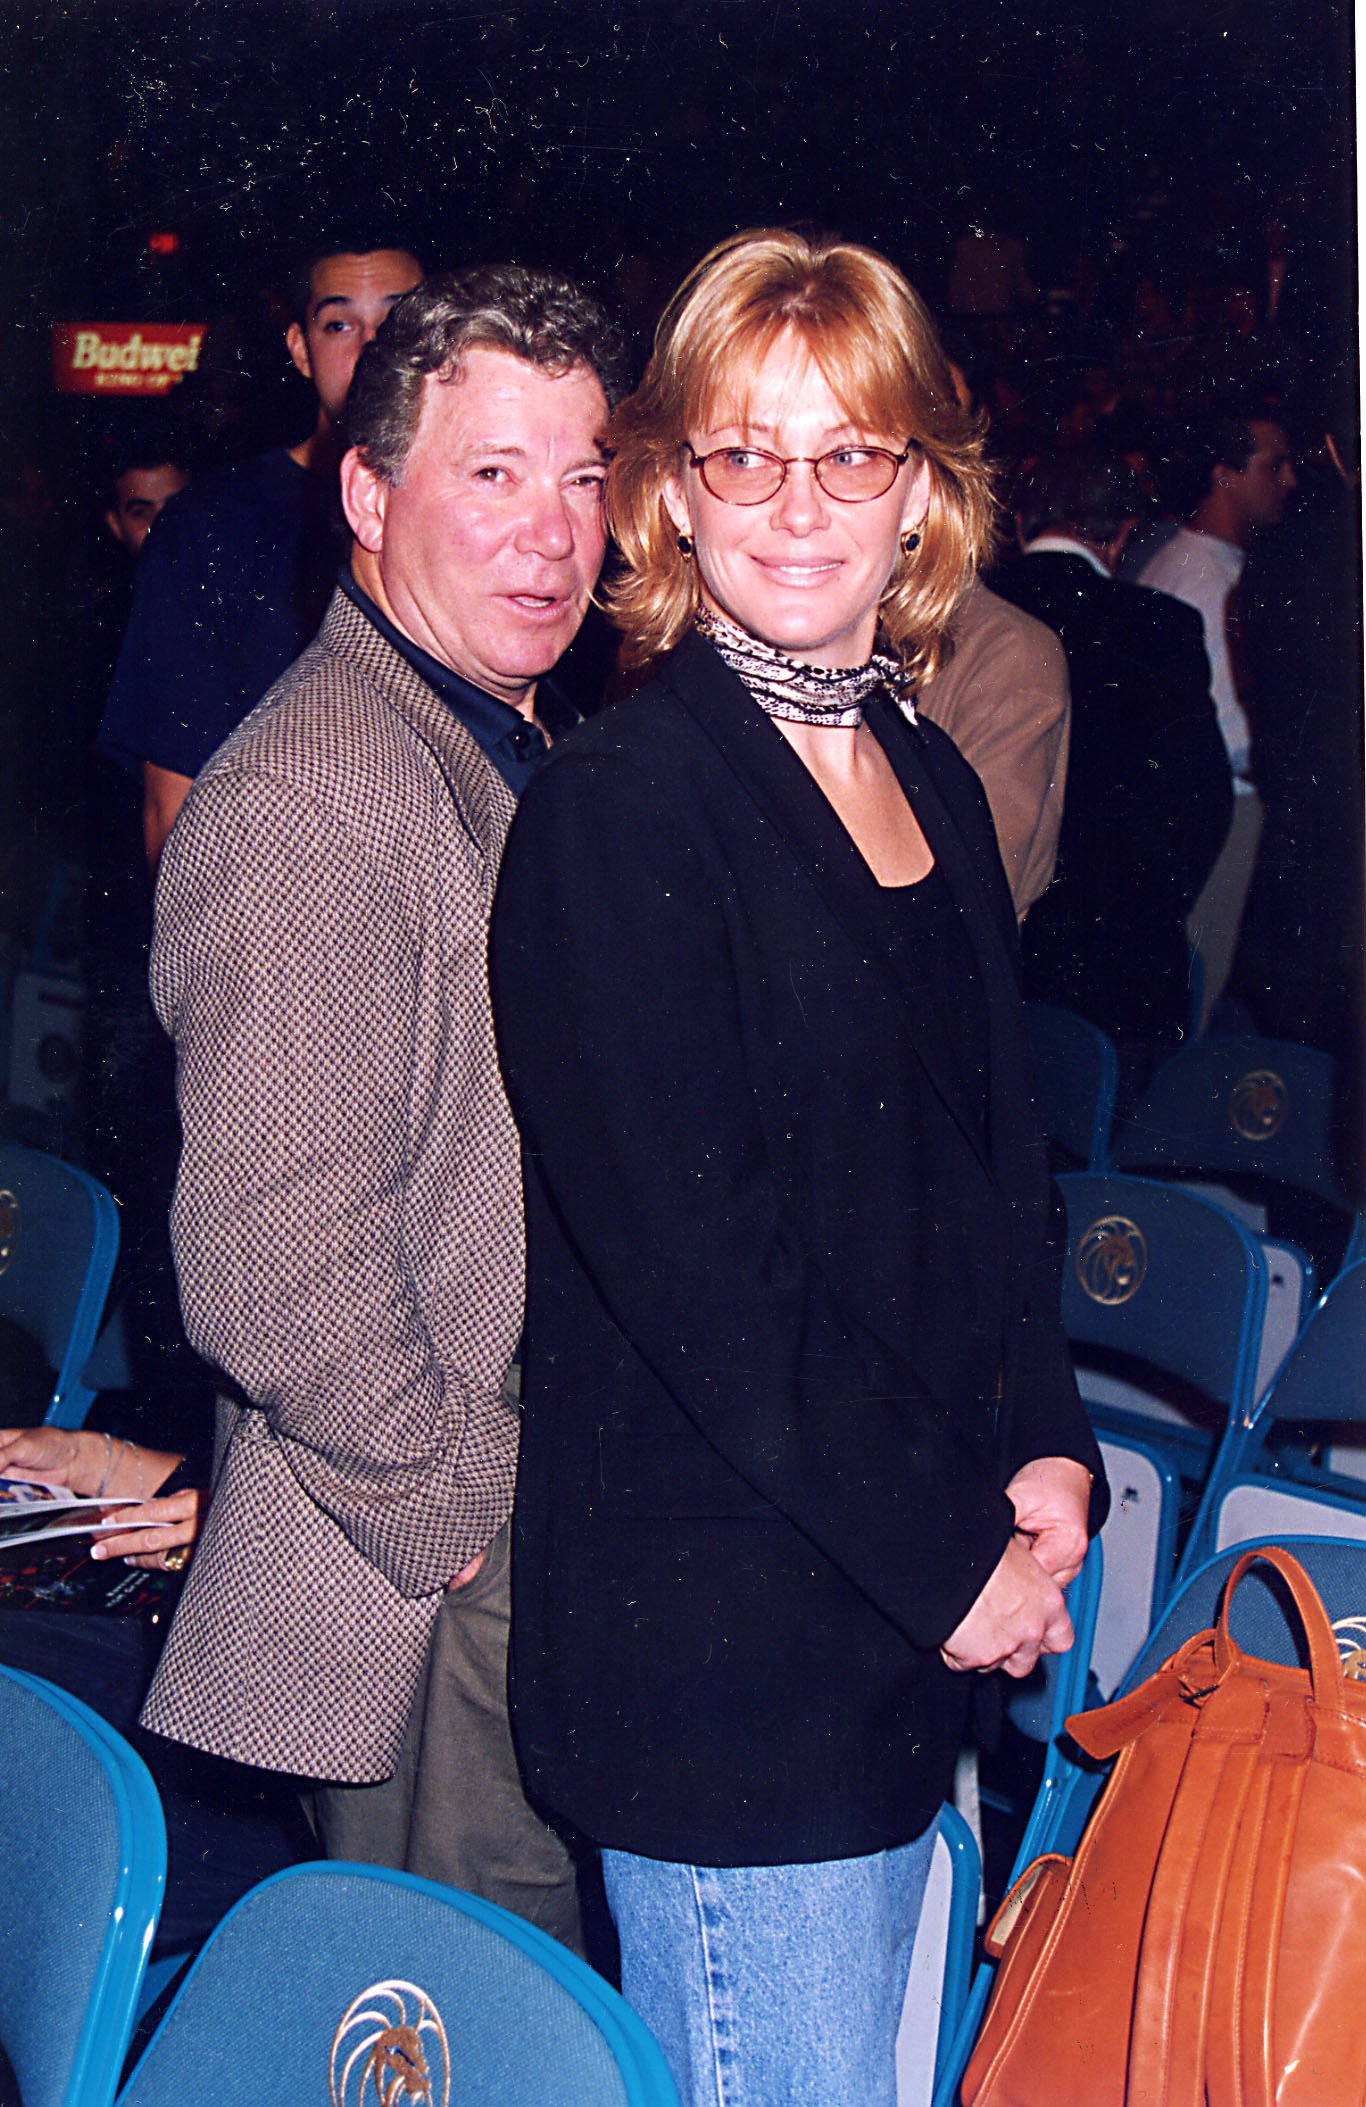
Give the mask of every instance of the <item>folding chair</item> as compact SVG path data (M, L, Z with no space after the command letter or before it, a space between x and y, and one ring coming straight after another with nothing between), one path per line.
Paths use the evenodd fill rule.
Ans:
M1305 1567L1323 1598L1344 1656L1359 1655L1366 1608L1366 1543L1321 1538L1276 1537ZM1225 1549L1196 1569L1173 1594L1116 1694L1133 1689L1166 1660L1188 1637L1213 1625L1223 1585L1236 1561L1251 1545L1245 1542ZM1009 1877L1012 1884L1035 1858L1047 1852L1073 1853L1109 1771L1078 1756L1065 1762L1030 1819ZM1299 1626L1293 1610L1287 1611L1279 1578L1271 1569L1257 1568L1247 1577L1234 1601L1231 1629L1240 1647L1266 1658L1299 1665ZM996 1966L987 1960L977 1970L955 2036L944 2052L933 2107L955 2107L959 2085L985 2014Z
M1174 1185L1113 1173L1066 1175L1057 1181L1067 1209L1068 1245L1062 1296L1063 1323L1077 1356L1079 1382L1097 1427L1153 1444L1182 1478L1200 1484L1225 1421L1253 1404L1267 1300L1267 1267L1261 1247L1244 1226L1213 1203Z
M80 1427L95 1394L81 1378L94 1344L119 1246L118 1211L108 1191L87 1173L48 1154L15 1142L0 1142L0 1315L34 1339L57 1378L42 1418L61 1427Z
M1070 1010L1037 1001L1025 1004L1027 1026L1034 1057L1036 1102L1044 1132L1057 1154L1069 1160L1063 1167L1100 1171L1106 1169L1118 1082L1118 1057L1110 1040L1100 1028Z
M939 2061L953 2037L965 2002L970 1979L980 1888L980 1857L968 1826L954 1808L946 1805L940 1812L938 1834L910 1968L897 2041L897 2107L929 2107Z
M0 1807L0 1846L5 1870L0 1889L0 1941L7 1959L0 1973L0 2037L25 2107L109 2107L131 2035L138 1992L160 1909L166 1866L165 1830L156 1790L142 1760L96 1713L53 1685L17 1670L0 1668L0 1763L6 1784Z
M1172 1178L1233 1180L1215 1194L1260 1232L1280 1230L1275 1218L1298 1200L1300 1211L1292 1222L1295 1239L1310 1248L1324 1278L1339 1264L1353 1216L1353 1203L1342 1183L1336 1159L1337 1071L1331 1055L1287 1041L1250 1036L1210 1037L1192 1041L1161 1065L1114 1138L1113 1161L1119 1169ZM1312 1221L1303 1219L1304 1197L1314 1204Z
M1183 1574L1233 1540L1282 1532L1366 1538L1366 1492L1358 1433L1356 1453L1331 1439L1366 1424L1366 1260L1342 1272L1321 1297L1271 1389L1244 1412L1233 1414L1214 1462L1178 1571ZM1319 1461L1312 1435L1326 1436Z
M1174 1565L1178 1512L1178 1481L1166 1459L1152 1446L1110 1431L1098 1438L1111 1490L1111 1508L1100 1537L1103 1554L1103 1574L1082 1704L1111 1698L1141 1647L1170 1588Z
M1116 1433L1102 1433L1098 1440L1111 1489L1111 1507L1103 1528L1067 1598L1077 1638L1069 1655L1047 1657L1024 1683L1006 1686L1006 1712L1019 1731L1044 1743L1043 1770L1035 1802L1048 1795L1059 1775L1066 1717L1113 1694L1142 1644L1171 1586L1179 1508L1178 1480L1168 1461L1150 1445Z
M1277 1376L1313 1308L1317 1283L1316 1268L1306 1252L1290 1241L1262 1235L1260 1239L1267 1269L1267 1303L1254 1383L1255 1396L1263 1396Z
M324 2101L343 2107L409 2100L479 2107L677 2107L677 2093L654 2038L616 1992L588 1966L538 1928L480 1898L405 1874L365 1865L331 1863L294 1866L261 1883L230 1911L199 1954L119 2096L119 2107L184 2107L184 2102Z

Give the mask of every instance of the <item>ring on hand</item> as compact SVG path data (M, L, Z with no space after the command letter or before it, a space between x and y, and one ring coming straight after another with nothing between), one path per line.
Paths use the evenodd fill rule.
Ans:
M177 1573L184 1569L189 1559L190 1549L189 1545L181 1545L167 1550L163 1556L163 1569L169 1572Z

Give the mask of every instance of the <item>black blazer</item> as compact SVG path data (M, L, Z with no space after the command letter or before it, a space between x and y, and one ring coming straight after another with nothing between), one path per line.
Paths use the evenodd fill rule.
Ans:
M524 1146L529 1256L523 1431L514 1538L512 1705L518 1752L534 1795L599 1845L701 1863L794 1862L864 1853L908 1841L947 1793L970 1681L946 1672L936 1650L970 1606L1008 1541L1013 1515L1001 1488L1020 1463L1044 1453L1074 1455L1101 1477L1058 1323L1049 1182L1031 1102L1012 954L1014 917L980 784L933 725L911 730L885 697L869 714L965 915L990 1012L990 1149L982 1144L933 1015L910 1008L882 955L876 883L812 777L709 645L691 636L647 688L560 744L527 793L512 830L493 918L492 975L500 1051Z
M1229 766L1213 703L1201 619L1196 611L1163 592L1102 577L1081 554L1044 551L1021 556L992 577L994 590L1057 630L1066 653L1072 702L1071 742L1056 877L1028 917L1022 937L1025 994L1077 1010L1120 1038L1174 1042L1189 1010L1189 953L1183 922L1219 854L1231 824L1233 793Z

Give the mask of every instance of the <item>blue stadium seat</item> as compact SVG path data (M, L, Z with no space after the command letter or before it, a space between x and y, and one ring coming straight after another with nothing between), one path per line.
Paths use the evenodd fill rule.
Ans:
M1098 1427L1154 1444L1183 1478L1202 1483L1217 1437L1230 1417L1249 1410L1254 1398L1267 1301L1267 1266L1261 1246L1248 1230L1218 1206L1175 1185L1113 1173L1067 1175L1057 1181L1067 1209L1068 1245L1062 1296L1063 1321L1078 1364L1079 1383Z
M1339 1170L1336 1146L1339 1076L1330 1054L1289 1041L1247 1035L1196 1039L1164 1062L1114 1136L1112 1161L1120 1169L1169 1178L1231 1181L1233 1201L1250 1204L1249 1222L1260 1230L1289 1234L1310 1249L1321 1277L1328 1278L1340 1262L1355 1211Z
M953 1806L941 1808L935 1851L913 1954L897 2042L897 2107L928 2107L940 2062L954 2036L970 1984L981 1882L979 1853L968 1826Z
M39 1678L0 1667L0 1766L6 1785L0 1804L0 1851L5 1869L0 1888L0 2040L26 2107L109 2107L130 2038L141 1980L156 1926L166 1876L165 1830L156 1790L142 1760L110 1727L79 1701Z
M479 1897L374 1866L331 1863L294 1866L260 1884L229 1912L196 1959L119 2097L119 2107L184 2107L193 2100L221 2107L256 2107L266 2101L329 2101L341 2107L410 2100L476 2107L677 2107L677 2096L661 2052L640 2020L600 1976L542 1931Z
M1064 1167L1100 1171L1107 1168L1119 1073L1117 1053L1107 1035L1098 1027L1070 1010L1037 1001L1025 1004L1026 1021L1034 1057L1036 1105L1046 1137L1056 1152L1068 1159Z
M53 1425L81 1426L95 1394L81 1379L94 1345L118 1251L119 1231L117 1207L106 1189L86 1173L42 1151L15 1142L0 1142L0 1315L32 1338L55 1373L54 1387L41 1417Z
M1233 1415L1215 1458L1179 1569L1184 1574L1230 1541L1288 1533L1366 1537L1366 1337L1366 1261L1360 1261L1340 1273L1320 1299L1272 1387L1247 1410Z

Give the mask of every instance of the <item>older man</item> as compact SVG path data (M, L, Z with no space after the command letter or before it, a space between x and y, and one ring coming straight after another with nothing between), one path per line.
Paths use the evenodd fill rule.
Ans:
M310 1801L328 1853L393 1864L484 1893L575 1942L574 1877L563 1847L523 1802L506 1723L507 1535L518 1429L509 1376L523 1311L518 1147L496 1064L486 988L486 920L513 802L557 726L550 672L578 629L604 554L602 433L618 382L616 337L599 309L562 278L506 267L433 280L404 299L356 369L341 485L354 554L318 637L198 778L166 853L158 896L153 994L176 1043L184 1146L172 1225L188 1336L222 1373L219 1469L209 1517L145 1712L146 1725L224 1755L319 1781Z

